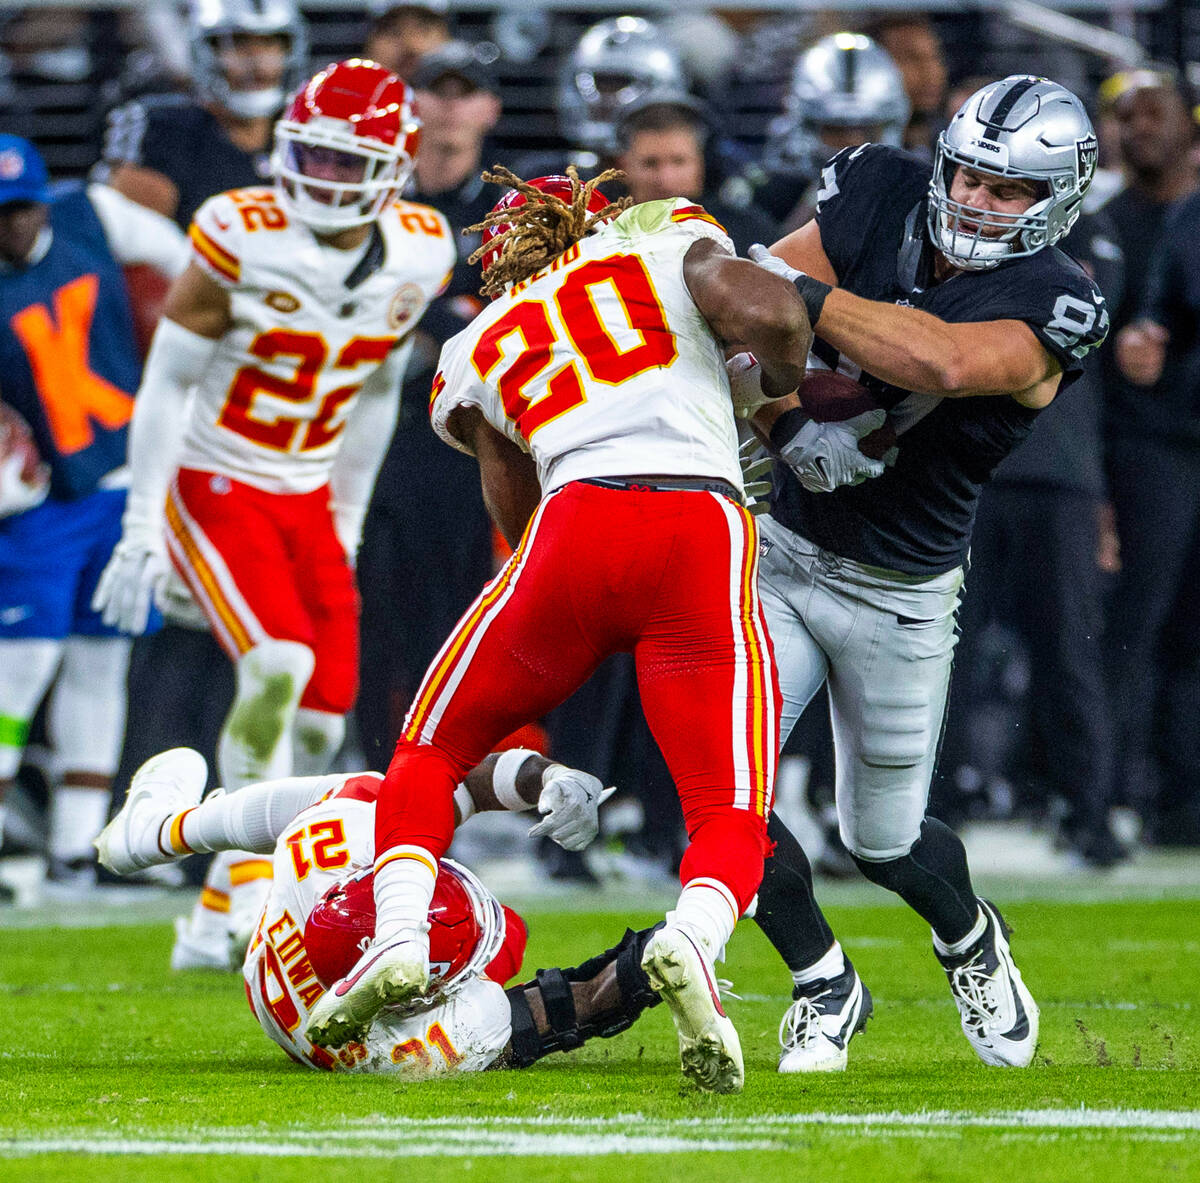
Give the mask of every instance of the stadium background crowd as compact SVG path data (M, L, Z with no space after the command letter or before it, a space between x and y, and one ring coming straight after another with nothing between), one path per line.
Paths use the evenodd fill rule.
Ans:
M1200 10L1186 4L1072 6L1076 16L1123 37L1082 48L1015 22L996 4L961 13L892 4L886 12L840 8L631 10L655 23L609 22L603 45L585 31L622 9L374 3L302 5L311 66L361 52L404 75L418 90L425 136L410 195L441 210L456 230L479 220L499 195L477 178L481 167L501 160L523 176L619 163L635 201L679 194L696 199L727 226L740 250L790 228L819 173L812 146L795 135L820 117L821 98L793 82L793 66L816 39L843 30L869 33L899 66L911 113L896 135L922 155L968 92L1013 71L1050 75L1085 98L1101 136L1100 173L1069 247L1093 272L1114 312L1110 341L1084 381L1059 400L983 494L961 622L962 633L933 811L952 824L975 818L1029 817L1086 864L1111 867L1141 845L1200 846L1200 621L1194 590L1200 571L1200 240L1184 233L1200 207L1200 111L1191 84L1200 82ZM473 461L440 444L427 424L428 389L439 347L480 309L466 238L451 285L426 316L405 382L399 425L375 487L357 566L362 601L362 687L342 766L385 768L406 708L440 642L502 556L503 544L487 522ZM0 130L33 140L55 181L112 182L130 162L130 114L146 96L190 90L187 23L172 3L127 7L41 5L0 9ZM680 856L682 833L675 793L639 710L629 661L617 658L522 742L622 787L611 811L630 873L667 878ZM134 644L129 717L116 790L154 750L186 741L210 752L233 690L229 663L196 621L169 619L163 633ZM857 873L836 840L826 706L818 697L787 749L800 760L819 867L829 873ZM9 809L1 858L42 848L52 760L39 761L39 723ZM166 651L186 719L144 690ZM591 879L589 862L549 844L540 853L553 877ZM68 850L51 876L87 884L95 867ZM133 303L152 306L155 286L131 277ZM181 198L178 210L161 209L185 228L192 211ZM1142 327L1149 316L1168 333Z

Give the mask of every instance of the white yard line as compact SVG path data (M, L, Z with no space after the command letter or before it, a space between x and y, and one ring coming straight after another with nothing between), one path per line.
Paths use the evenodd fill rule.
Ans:
M50 1153L78 1153L119 1156L210 1155L260 1157L300 1157L347 1156L367 1158L506 1155L526 1157L643 1154L721 1153L794 1148L794 1130L871 1137L943 1137L968 1129L1003 1131L1005 1136L1055 1140L1061 1136L1121 1131L1123 1138L1169 1142L1193 1139L1200 1131L1200 1111L1117 1109L1023 1109L975 1113L954 1111L884 1112L859 1114L833 1112L667 1119L631 1114L605 1118L557 1117L508 1117L370 1118L337 1127L291 1128L274 1136L237 1128L188 1128L175 1137L162 1134L134 1139L103 1130L60 1131L37 1137L23 1135L0 1137L0 1157L25 1157Z

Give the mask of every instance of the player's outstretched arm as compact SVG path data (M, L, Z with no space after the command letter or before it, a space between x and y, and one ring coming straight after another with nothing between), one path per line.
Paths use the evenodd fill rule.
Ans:
M154 595L167 572L163 519L167 488L176 467L183 436L188 394L203 376L219 339L230 323L230 296L194 263L190 264L169 290L164 312L154 335L135 402L129 435L128 454L131 481L122 526L122 537L100 579L91 605L107 623L135 635L145 631Z
M530 456L488 423L479 407L464 405L455 409L447 424L448 430L476 456L479 464L484 502L493 521L510 546L516 548L542 496L535 463Z
M525 749L511 749L489 756L468 773L455 794L456 825L460 825L476 812L504 810L522 812L536 808L544 819L530 829L530 835L548 837L567 850L581 850L592 842L599 830L598 807L615 789L605 790L602 782L591 774L555 763L535 752Z
M813 338L804 304L794 286L786 280L765 273L753 263L731 256L710 240L699 240L690 247L684 259L683 272L688 291L712 330L726 345L751 351L762 365L762 392L769 397L780 397L795 390L804 376L807 356Z
M867 300L835 286L824 296L813 329L822 339L874 376L904 389L940 396L1009 395L1024 405L1039 409L1052 401L1060 382L1062 369L1027 324L1017 320L950 323L921 310L882 301ZM813 220L775 244L769 253L802 277L827 285L836 285L837 278L822 245L818 223ZM782 277L788 273L780 268L775 272Z

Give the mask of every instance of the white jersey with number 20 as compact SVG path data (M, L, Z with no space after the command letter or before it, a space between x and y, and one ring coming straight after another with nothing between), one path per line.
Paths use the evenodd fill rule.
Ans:
M467 404L478 407L490 424L533 455L544 495L572 480L609 476L665 475L721 478L741 490L735 422L721 346L689 294L683 275L683 258L697 239L712 239L732 255L734 247L722 228L702 208L679 198L636 205L569 248L543 271L509 289L444 346L430 404L434 429L450 444L466 451L446 426L453 409Z

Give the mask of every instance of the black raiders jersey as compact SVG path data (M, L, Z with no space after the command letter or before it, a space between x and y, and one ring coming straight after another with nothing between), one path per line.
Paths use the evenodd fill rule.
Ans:
M134 100L110 112L104 145L103 162L110 168L125 163L160 172L172 181L179 192L179 204L172 218L186 231L195 212L208 198L231 189L257 186L270 179L269 152L248 153L231 141L214 115L205 107L181 95L163 95Z
M956 272L940 283L933 280L934 251L925 226L931 165L896 148L868 145L838 153L823 170L816 215L822 244L842 287L865 299L915 306L945 321L961 323L1013 319L1025 322L1064 370L1059 394L1079 376L1083 358L1104 339L1109 320L1101 293L1082 268L1055 246L981 272ZM820 360L862 382L888 411L900 434L897 461L879 477L829 493L808 493L785 467L777 464L772 517L826 550L852 560L913 575L934 575L965 562L979 493L1000 461L1030 433L1038 413L1006 395L942 399L898 388L862 371L817 337L812 351Z

